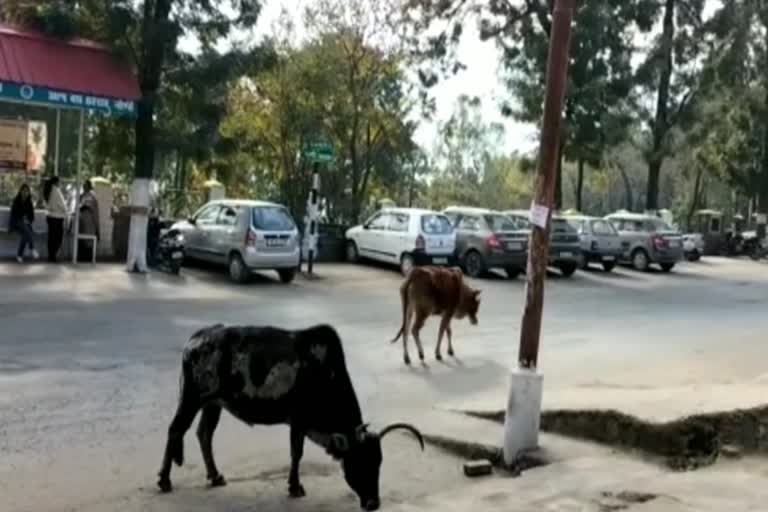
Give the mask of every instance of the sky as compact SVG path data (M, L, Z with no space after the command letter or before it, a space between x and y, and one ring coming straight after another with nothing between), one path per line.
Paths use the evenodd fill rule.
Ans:
M437 104L436 122L422 122L416 136L416 140L425 150L430 151L435 145L437 123L450 117L460 95L479 96L482 100L481 112L485 123L502 123L506 130L503 151L529 152L538 145L538 133L533 125L518 122L501 116L498 106L500 100L509 99L509 94L498 81L499 52L492 42L482 42L476 35L476 29L466 30L458 51L459 59L468 67L449 79L443 80L431 90ZM270 33L273 24L284 7L290 7L297 16L297 26L301 23L299 18L302 7L314 0L265 0L263 11L258 24L254 32L257 36ZM705 17L710 15L721 4L722 0L707 0ZM194 47L194 41L181 42L190 49ZM645 45L648 41L637 40L638 45ZM598 0L579 0L583 1L600 1Z

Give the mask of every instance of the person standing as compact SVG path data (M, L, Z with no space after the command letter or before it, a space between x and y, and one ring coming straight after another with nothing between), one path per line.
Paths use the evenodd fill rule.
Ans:
M34 259L38 259L39 255L34 244L34 233L33 229L34 217L34 207L30 189L27 184L23 184L20 188L12 203L10 214L10 230L17 231L20 235L20 240L17 252L17 261L21 264L24 260L24 255L27 248L31 250Z
M63 241L64 227L64 223L68 213L65 200L59 186L60 181L58 176L53 176L44 184L44 197L47 209L48 241L48 261L54 264L57 260L57 256Z
M81 234L92 235L96 237L97 241L100 240L100 221L98 200L93 190L93 186L91 180L86 180L83 186L83 193L80 199L79 232ZM78 241L78 253L80 261L88 261L92 259L92 251L96 251L96 245L90 242Z

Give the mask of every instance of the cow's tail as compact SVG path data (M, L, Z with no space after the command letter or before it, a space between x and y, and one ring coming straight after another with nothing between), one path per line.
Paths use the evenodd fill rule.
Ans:
M404 335L406 327L406 318L409 305L408 303L409 295L408 290L410 286L412 272L409 272L400 288L400 294L402 309L402 320L400 329L396 335L391 341L391 343L395 343Z

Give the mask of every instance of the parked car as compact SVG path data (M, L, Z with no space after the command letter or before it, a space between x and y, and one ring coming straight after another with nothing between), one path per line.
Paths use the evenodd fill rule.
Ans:
M444 215L435 211L411 208L385 208L377 212L361 225L349 229L346 233L346 253L348 261L355 262L362 258L398 265L405 276L414 265L455 265L456 234L450 220Z
M581 252L579 236L575 229L569 225L567 221L561 217L553 215L551 220L549 265L553 267L558 268L565 277L569 277L573 275L578 267L581 257ZM530 229L527 210L511 210L503 212L510 216Z
M564 217L567 221L577 232L580 238L581 258L581 267L585 269L592 263L600 263L606 272L612 271L622 254L621 240L618 232L611 223L602 218L580 215L569 215Z
M704 236L699 233L690 233L682 235L683 251L684 255L687 260L692 262L697 261L703 256L705 248L705 243Z
M618 231L622 240L622 262L630 263L637 270L646 271L651 264L658 264L664 272L669 272L683 258L682 235L661 219L652 215L620 212L606 216L606 220L610 221Z
M514 279L525 270L527 258L527 245L530 232L518 221L500 212L487 209L453 206L442 211L452 222L456 230L457 242L457 258L465 273L472 277L479 277L492 268L504 269L510 279Z
M231 279L239 283L247 282L255 270L276 270L282 282L289 283L294 279L299 266L300 252L299 232L294 219L284 206L269 202L250 200L234 200L227 199L208 202L186 221L177 222L171 229L178 229L184 236L186 258L218 264L227 265Z

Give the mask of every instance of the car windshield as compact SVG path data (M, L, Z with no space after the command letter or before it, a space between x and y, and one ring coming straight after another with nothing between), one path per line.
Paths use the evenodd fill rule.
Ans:
M584 221L579 219L567 219L567 223L575 230L580 233L582 233L584 228Z
M497 214L489 214L484 216L485 221L493 232L510 231L521 229L517 222L508 216Z
M592 232L596 235L616 235L617 233L612 224L604 220L596 220L591 223L592 228Z
M453 230L452 224L445 215L428 214L421 217L421 226L423 233L430 235L450 234Z
M662 220L656 219L655 219L650 222L653 226L655 231L659 232L660 231L674 231L674 229L668 224Z
M551 232L562 232L571 233L576 232L576 229L569 224L565 219L557 218L553 218L551 225Z
M282 207L274 206L268 207L258 207L253 209L252 220L253 227L261 231L289 231L295 229L295 224L289 213Z

